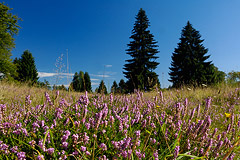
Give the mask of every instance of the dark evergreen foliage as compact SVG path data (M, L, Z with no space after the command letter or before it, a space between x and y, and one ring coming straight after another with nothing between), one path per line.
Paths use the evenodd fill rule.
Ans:
M16 59L14 63L16 63L18 68L17 67L18 76L17 76L19 81L26 82L28 82L37 83L38 77L38 75L35 63L34 57L33 57L31 52L27 50L24 52L19 60Z
M58 86L56 85L53 86L53 90L62 90L67 91L67 89L63 84Z
M72 86L74 91L79 92L80 92L80 80L79 76L77 72L75 72L72 82Z
M112 86L111 87L111 93L117 93L118 85L116 81L114 81Z
M158 78L158 76L154 71L159 63L155 61L158 57L156 55L158 52L156 43L157 43L154 39L154 37L150 32L148 29L149 25L149 21L145 12L141 7L136 17L136 21L134 25L134 29L132 31L132 36L129 38L132 39L128 45L129 48L126 50L128 55L129 55L133 58L131 59L126 60L127 63L125 64L123 69L125 70L123 73L128 80L127 83L126 82L129 91L133 92L134 89L146 90L150 90L157 82Z
M85 72L84 77L85 83L86 91L91 92L92 92L91 81L90 77L88 73L89 72Z
M49 81L45 80L43 81L45 82L38 81L37 83L37 87L46 88L47 89L51 89L51 87Z
M71 86L74 91L78 92L82 92L86 91L91 92L92 88L91 87L91 82L90 77L88 73L89 72L85 72L85 75L83 71L80 71L78 75L77 71L74 75L73 80L70 86Z
M97 93L106 94L107 94L107 89L103 80L102 79L97 90Z
M80 86L80 92L86 91L85 83L84 76L84 72L82 71L79 72Z
M193 28L189 21L188 21L186 26L183 29L181 35L180 41L172 56L172 60L170 70L171 70L169 74L170 75L170 79L169 81L173 83L173 87L179 87L183 85L191 85L196 86L204 84L210 84L222 81L222 73L219 72L217 68L213 65L211 61L207 61L210 56L211 55L206 55L208 51L202 44L204 40L201 39L201 36L198 31Z
M120 87L118 89L120 93L126 93L127 91L127 86L124 80L122 79L121 79L118 86Z

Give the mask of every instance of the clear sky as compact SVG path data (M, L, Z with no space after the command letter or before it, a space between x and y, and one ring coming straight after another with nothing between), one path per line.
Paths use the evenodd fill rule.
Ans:
M63 54L63 63L67 66L67 48L68 50L68 59L71 76L68 78L72 79L72 74L81 70L90 74L93 90L97 87L100 82L103 78L108 89L111 87L113 80L118 81L124 77L122 70L125 60L130 58L126 53L127 45L130 41L131 32L135 21L135 17L141 7L145 10L151 25L149 29L158 43L160 52L157 61L161 63L155 71L158 75L162 87L167 87L171 84L168 80L169 76L168 74L171 61L171 56L180 38L182 29L189 20L195 29L199 31L205 41L204 46L209 49L210 59L219 69L225 72L236 71L240 70L240 5L240 0L6 0L3 2L13 8L12 13L17 15L24 20L19 23L21 28L17 37L16 35L16 47L12 53L12 58L20 57L24 50L30 50L34 57L41 82L45 79L52 84L56 83L56 60ZM67 80L66 76L62 76L62 80L57 83L67 85ZM66 66L63 70L67 70Z

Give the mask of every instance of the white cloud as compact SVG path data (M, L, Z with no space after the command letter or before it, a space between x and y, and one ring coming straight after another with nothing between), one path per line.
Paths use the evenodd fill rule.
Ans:
M61 77L68 76L72 76L75 74L71 73L52 73L42 72L38 72L38 74L39 78L48 77L61 76Z
M92 82L91 85L93 86L97 86L101 83Z
M94 74L90 74L91 76L96 77L106 78L111 77L109 75L101 74L96 74L98 75Z
M70 85L71 84L63 84L67 89ZM62 84L60 85L55 85L56 86L62 86ZM52 87L55 86L53 85L49 85Z
M99 81L99 79L91 79L91 81Z
M113 67L112 66L112 65L103 65L107 68Z

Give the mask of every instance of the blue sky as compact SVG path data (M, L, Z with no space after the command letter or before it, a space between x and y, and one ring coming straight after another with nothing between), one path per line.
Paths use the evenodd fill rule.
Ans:
M21 28L16 39L16 47L12 52L12 58L20 57L24 50L30 50L34 57L41 82L45 79L52 84L63 84L67 85L66 73L61 76L61 81L56 81L56 60L63 54L62 62L66 65L61 69L66 72L67 68L67 48L70 72L69 83L72 78L72 74L81 70L90 74L93 90L97 87L100 82L103 78L108 89L114 80L118 81L124 77L122 69L126 59L130 58L126 53L127 45L130 41L131 32L135 21L135 17L141 7L144 9L150 21L150 30L158 43L160 52L157 61L161 63L155 71L158 75L162 87L167 87L171 84L168 80L169 76L168 74L171 61L171 56L180 38L182 29L186 24L188 20L192 23L194 28L199 31L205 41L204 46L209 49L210 59L221 70L225 72L236 71L240 71L240 38L240 9L240 0L234 0L229 1L223 0L114 0L22 0L9 0L4 2L13 8L12 13L17 15L24 20L19 23Z

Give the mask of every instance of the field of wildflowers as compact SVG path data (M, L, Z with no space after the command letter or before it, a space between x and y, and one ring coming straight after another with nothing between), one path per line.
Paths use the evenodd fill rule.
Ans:
M25 88L9 86L5 84L0 84L0 159L37 159L41 160L46 159L120 159L174 159L178 160L183 159L223 159L227 160L240 159L240 89L236 88L226 88L226 87L189 90L184 89L180 90L158 91L147 93L138 92L128 95L106 95L81 93L72 93L29 88Z

